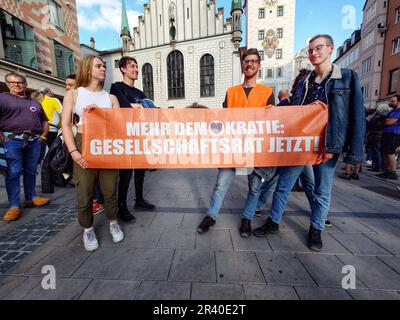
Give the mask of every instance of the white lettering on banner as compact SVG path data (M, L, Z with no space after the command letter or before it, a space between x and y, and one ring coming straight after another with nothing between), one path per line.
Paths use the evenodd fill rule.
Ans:
M270 153L281 153L286 152L290 153L313 152L311 151L318 152L319 150L319 143L320 139L317 135L316 137L270 137L270 147L268 151Z

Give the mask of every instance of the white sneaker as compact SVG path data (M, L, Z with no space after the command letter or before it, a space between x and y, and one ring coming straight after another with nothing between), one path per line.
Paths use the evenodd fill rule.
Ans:
M110 232L112 236L113 240L114 243L118 243L122 241L124 238L124 234L120 227L121 226L117 223L111 223L110 226Z
M97 249L98 249L99 246L94 229L92 227L90 230L86 231L85 230L83 236L83 240L84 246L86 251L93 251Z

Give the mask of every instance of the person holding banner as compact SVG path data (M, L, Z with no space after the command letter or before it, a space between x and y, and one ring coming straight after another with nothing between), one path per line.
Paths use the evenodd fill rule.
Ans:
M121 108L130 108L141 107L139 101L145 101L146 97L142 91L134 87L134 83L138 78L138 64L136 59L131 57L122 57L118 64L123 77L123 81L112 84L110 91L110 93L116 96L120 104ZM132 175L134 170L135 176L135 209L155 210L155 206L144 199L143 192L145 172L145 169L119 169L118 197L119 217L126 222L135 222L136 218L129 212L127 204L127 196ZM148 107L147 105L143 107Z
M272 88L262 85L256 83L258 71L260 67L260 56L257 49L249 49L242 55L242 71L245 77L243 84L229 88L223 106L225 108L254 108L259 107L264 108L269 105L275 103L275 100ZM254 217L260 193L261 186L263 183L273 183L276 176L276 167L270 167L268 168L255 168L252 172L248 174L248 183L249 189L244 209L243 209L241 226L239 230L241 236L247 238L251 236L251 221ZM206 216L198 227L197 232L201 234L208 232L210 228L214 225L226 194L236 174L236 169L219 169L216 185L211 198L211 202Z
M85 113L93 112L94 108L119 108L119 104L116 97L103 90L106 72L105 62L99 57L89 55L83 58L79 65L76 82L75 89L68 91L64 101L64 106L62 116L62 125L64 140L74 162L73 171L77 194L77 200L78 218L80 225L84 228L83 239L84 246L87 251L92 251L97 249L99 245L95 233L93 226L93 215L92 211L93 199L93 194L95 186L98 180L104 195L105 201L104 205L107 218L110 222L110 233L114 243L121 242L124 238L124 234L117 221L118 208L117 205L117 192L118 170L94 169L88 169L88 164L81 154L82 150L82 140L83 122L85 117ZM77 127L77 133L75 138L72 129L72 114L79 116Z
M345 163L357 164L363 160L363 147L365 132L365 119L362 93L359 78L355 71L347 69L342 69L336 65L331 63L331 58L334 48L334 43L332 37L328 35L317 35L309 41L308 53L310 61L315 67L315 71L311 72L292 89L294 93L290 100L291 105L306 105L318 100L329 105L329 117L325 137L325 147L318 160L320 164L313 166L315 182L313 203L311 205L310 225L307 244L311 250L320 251L323 246L321 233L324 229L329 210L333 180L336 167L340 154L346 149ZM290 193L297 179L303 171L304 166L280 167L278 184L274 193L271 213L264 225L254 230L254 235L258 237L265 237L269 234L279 234L279 224L286 207Z

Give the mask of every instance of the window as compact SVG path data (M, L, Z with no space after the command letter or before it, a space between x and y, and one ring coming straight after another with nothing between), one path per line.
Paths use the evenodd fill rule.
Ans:
M366 35L363 40L363 50L365 50L369 48L373 43L373 41L374 31L372 31Z
M55 62L56 62L57 77L60 78L65 79L68 75L76 73L75 72L75 65L73 52L61 44L56 41L54 41Z
M179 50L174 50L168 55L167 60L168 89L168 95L169 99L176 99L185 98L185 92L184 69L184 60L183 55Z
M283 29L282 28L278 28L277 31L277 38L283 38Z
M53 0L49 0L49 8L50 22L59 28L63 30L64 29L63 18L63 12L62 8L57 2Z
M278 6L277 9L277 16L279 17L284 15L284 7L282 6Z
M367 74L371 72L372 64L372 57L370 57L368 58L362 62L362 75L363 75Z
M262 62L264 60L265 56L263 49L262 51L259 51L260 59Z
M265 36L265 31L263 30L259 30L258 35L258 40L264 40Z
M264 19L265 17L265 8L259 8L259 19Z
M392 55L394 55L400 52L400 37L399 37L395 39L394 39L392 43Z
M283 53L282 49L277 49L276 52L276 59L282 59L283 55Z
M395 24L400 23L400 7L396 9L395 22Z
M261 68L258 72L258 78L262 78L262 71Z
M375 3L372 5L366 10L365 15L365 24L366 24L372 20L375 16L376 14L377 2L373 2Z
M265 71L267 71L267 73L266 77L269 78L273 78L273 69L269 68Z
M1 34L3 45L5 59L9 60L14 62L34 69L38 68L37 62L33 28L26 24L20 20L4 11L0 10L0 18Z
M121 60L114 60L114 68L117 69L119 68L119 61Z
M364 99L368 99L369 97L369 84L367 84L361 88L363 93L363 97Z
M277 77L283 77L283 68L282 67L278 67L277 70Z
M154 95L153 76L153 69L151 64L147 63L143 65L142 70L143 90L143 92L148 99L154 100Z
M397 88L399 79L399 69L395 69L390 72L389 89L389 94L392 94L397 92Z
M206 55L203 55L200 61L200 96L203 97L214 97L215 95L215 81L214 64L214 60L213 56L209 54L204 54Z

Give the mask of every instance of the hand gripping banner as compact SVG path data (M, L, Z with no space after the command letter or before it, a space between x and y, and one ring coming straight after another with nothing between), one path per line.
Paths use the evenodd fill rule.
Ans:
M328 115L328 106L320 102L309 105L299 106L260 108L204 109L96 109L84 115L83 138L83 155L91 168L117 168L121 169L134 168L144 168L148 169L159 168L231 168L285 166L317 164L318 155L323 152Z

